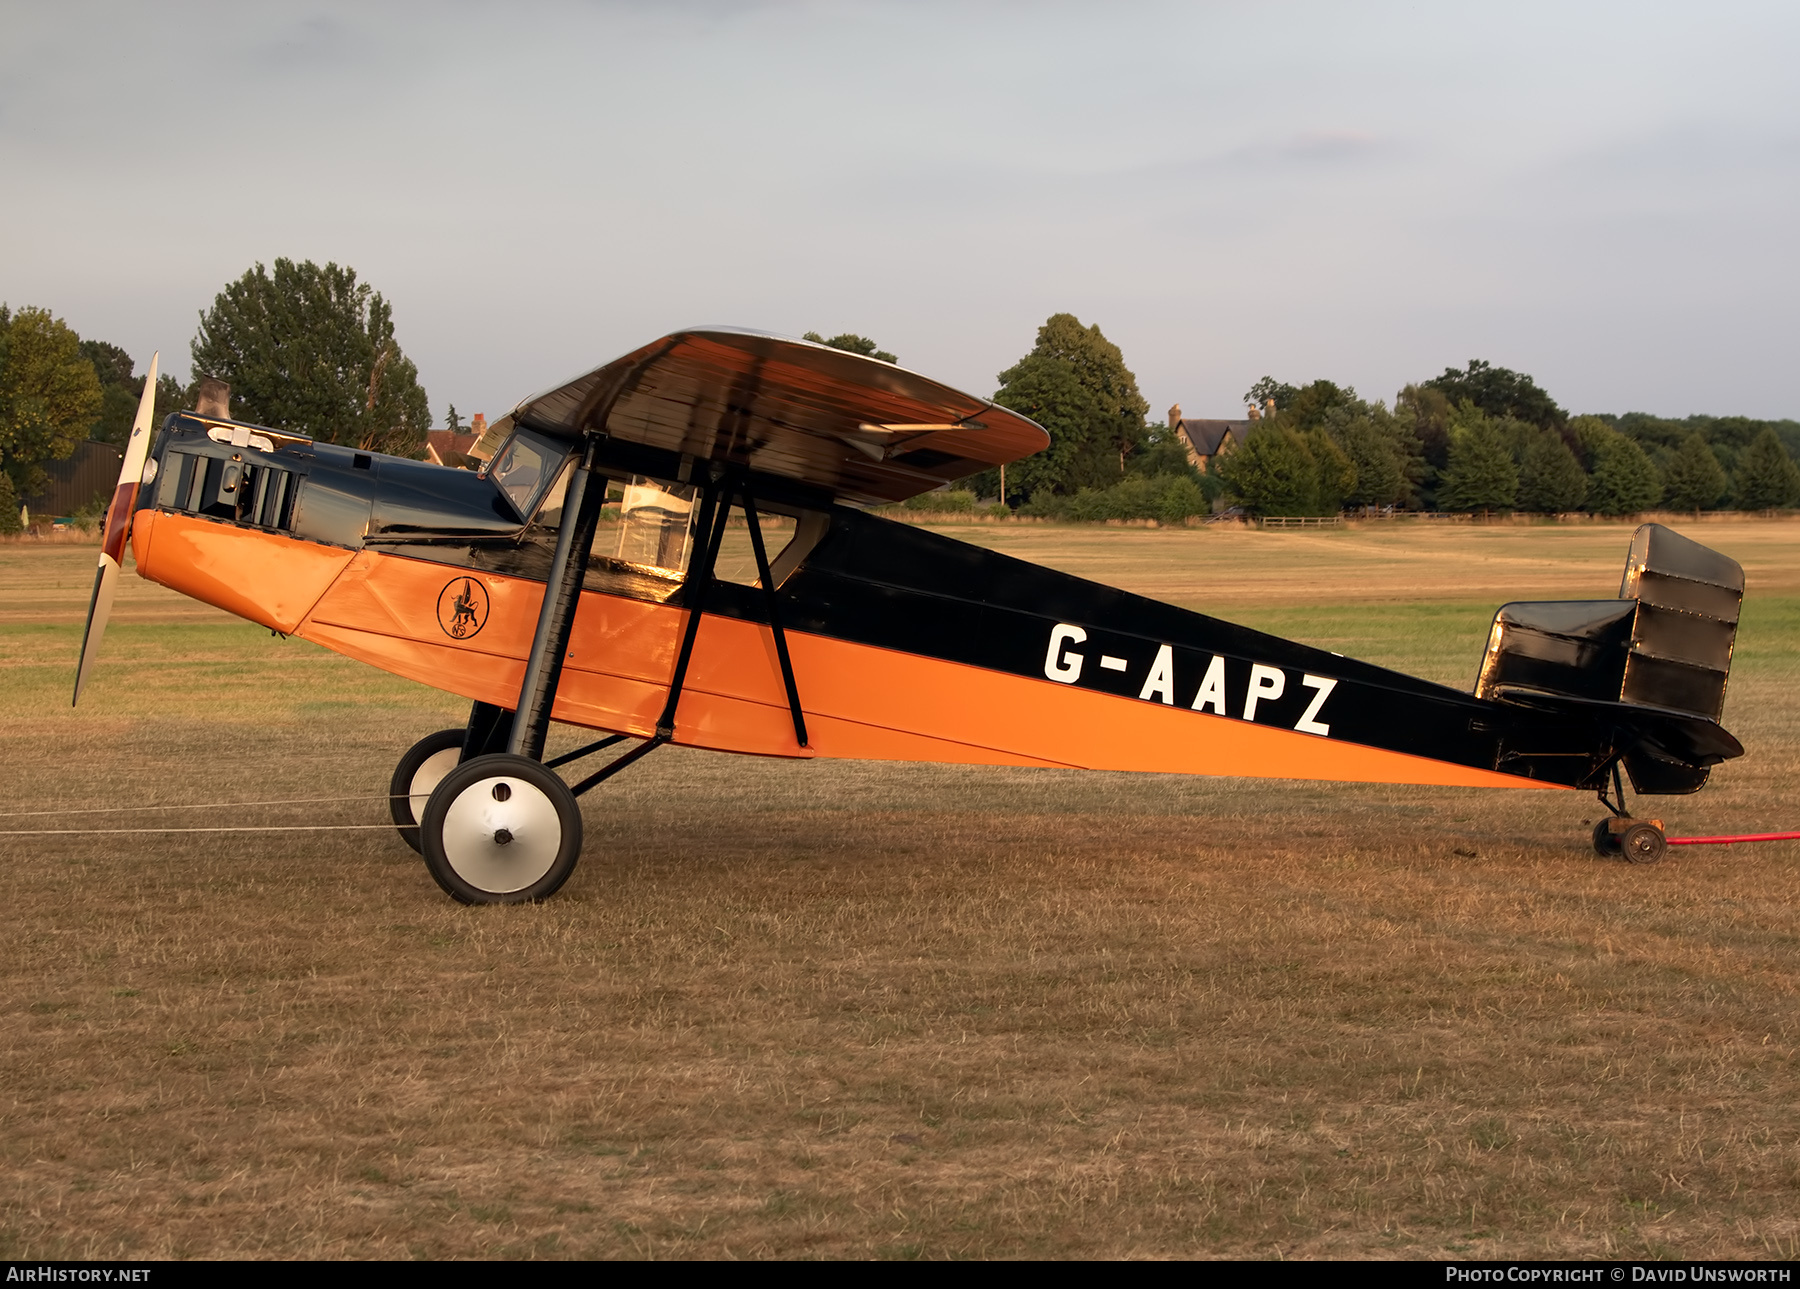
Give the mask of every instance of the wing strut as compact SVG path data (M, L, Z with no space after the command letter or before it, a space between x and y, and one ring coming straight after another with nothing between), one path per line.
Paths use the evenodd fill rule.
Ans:
M505 747L512 754L542 761L556 693L566 657L593 540L605 497L605 487L591 486L596 444L590 439L570 479L564 502L565 523L561 526L517 706ZM801 749L810 745L770 564L754 500L746 483L722 478L722 470L704 485L697 527L706 536L697 563L689 570L690 610L665 703L653 736L572 787L577 797L674 738L676 717L734 496L744 508L796 738ZM495 749L508 714L501 708L480 702L472 709L462 759ZM624 736L610 736L546 764L564 765L621 741Z
M674 736L675 717L692 654L728 517L731 492L729 486L721 487L716 479L705 491L698 528L707 533L707 541L702 550L699 566L689 570L688 584L692 589L690 611L664 709L657 723L655 737L658 742L666 742Z
M767 556L758 513L748 486L740 488L740 495L745 512L761 585L764 589L771 627L798 745L803 749L809 746L802 708L780 613L778 596Z
M690 571L689 584L693 589L690 613L671 683L669 695L656 729L656 740L666 741L674 736L676 713L718 555L734 494L743 506L767 608L797 743L802 748L810 747L789 649L780 615L779 602L753 496L745 482L717 484L706 489L699 526L708 536L698 565Z
M590 486L594 471L597 440L590 435L570 478L564 501L564 515L526 668L506 750L513 755L541 761L556 694L568 648L592 545L607 488Z

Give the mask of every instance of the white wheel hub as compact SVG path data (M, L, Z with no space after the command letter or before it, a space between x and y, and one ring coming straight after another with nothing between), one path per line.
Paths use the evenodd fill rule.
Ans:
M415 771L409 784L409 797L412 816L415 821L422 820L431 793L445 777L460 763L461 748L448 748L435 753L422 762Z
M445 860L461 879L479 890L501 895L520 890L542 879L552 867L562 846L562 827L554 801L540 789L524 779L498 775L473 782L455 797L445 813L441 836ZM452 763L443 773L454 767L457 753L451 752Z

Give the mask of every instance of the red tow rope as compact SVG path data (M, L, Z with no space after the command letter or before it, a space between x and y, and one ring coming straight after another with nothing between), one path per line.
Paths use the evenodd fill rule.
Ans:
M1727 845L1742 843L1791 840L1800 840L1800 832L1784 832L1779 833L1676 838L1672 837L1666 838L1666 844L1671 846L1708 844Z

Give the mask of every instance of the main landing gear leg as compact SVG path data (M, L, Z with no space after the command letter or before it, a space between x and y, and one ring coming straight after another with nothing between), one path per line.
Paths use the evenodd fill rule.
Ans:
M554 769L621 742L625 736L612 735L545 763L542 755L605 488L591 483L592 442L564 495L565 526L561 529L516 713L477 702L465 731L445 731L426 741L442 759L428 770L409 769L402 791L409 814L394 813L404 838L415 815L417 844L435 881L452 897L464 903L514 903L541 900L558 890L572 872L581 850L582 820L575 799L671 739L677 710L729 512L731 489L719 472L704 487L697 528L706 538L688 578L689 614L665 706L654 736L569 788ZM777 619L775 625L798 741L807 745L796 691ZM441 774L420 812L414 804L415 787L433 773ZM770 574L758 531L752 534L765 584ZM460 762L444 770L453 744ZM494 747L504 733L505 751Z
M512 710L478 701L474 703L466 727L436 731L417 742L400 759L390 781L389 801L390 815L402 840L417 853L421 851L419 823L431 793L452 769L473 757L504 750L511 725Z
M1619 762L1615 760L1610 767L1612 799L1603 785L1597 796L1611 817L1599 821L1593 828L1592 841L1595 852L1603 857L1624 859L1634 864L1652 864L1662 860L1668 846L1659 820L1638 820L1631 818L1626 808L1624 785Z
M604 483L593 483L595 441L590 438L572 473L564 499L564 514L521 690L503 751L487 751L504 722L490 706L478 703L459 747L460 763L446 773L429 796L419 822L420 847L429 871L444 891L462 903L516 903L540 900L556 892L572 873L582 848L582 820L575 795L554 771L542 763L542 755L605 491Z

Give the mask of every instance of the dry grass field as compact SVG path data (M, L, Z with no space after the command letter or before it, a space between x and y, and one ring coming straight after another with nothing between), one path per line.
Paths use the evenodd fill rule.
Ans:
M858 763L793 764L663 750L586 799L587 854L565 892L542 907L464 909L444 897L388 830L0 838L0 1257L1296 1257L1793 1256L1800 1252L1800 845L1678 850L1650 869L1596 859L1585 843L1593 799L1562 792L1501 793ZM299 806L14 817L0 827L378 823L392 761L418 735L460 721L462 705L128 579L97 677L76 712L66 705L94 550L0 545L0 750L8 811L322 797ZM1615 595L1628 526L1425 528L1392 525L1326 533L963 526L955 536L1460 685L1471 683L1491 611L1505 599ZM1726 720L1750 750L1698 796L1656 802L1672 831L1800 828L1800 524L1739 520L1690 530L1746 564L1750 588Z

